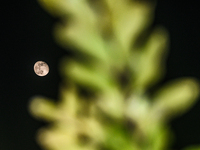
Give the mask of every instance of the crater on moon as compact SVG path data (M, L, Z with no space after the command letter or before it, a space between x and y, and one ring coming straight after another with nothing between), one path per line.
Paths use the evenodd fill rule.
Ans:
M48 74L49 70L49 66L47 65L48 64L43 61L37 61L34 65L34 72L39 76L44 76Z

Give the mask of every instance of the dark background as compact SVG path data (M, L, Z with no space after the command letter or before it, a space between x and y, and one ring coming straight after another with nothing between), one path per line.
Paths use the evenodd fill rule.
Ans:
M40 150L35 141L35 136L36 132L44 123L33 118L28 111L28 104L31 97L35 95L43 95L50 98L56 99L58 94L58 88L61 80L57 68L59 60L62 56L67 54L67 52L61 48L54 42L52 34L53 25L56 21L40 7L36 0L22 0L14 2L4 1L1 5L1 25L4 25L0 28L1 42L1 49L0 58L1 62L0 99L0 150ZM198 1L177 1L173 2L160 0L157 4L155 19L155 24L162 25L167 28L170 34L170 52L167 61L167 73L163 81L163 82L180 77L187 76L192 76L198 78L200 81L200 72L199 68L200 58L200 42L200 29L199 8ZM176 137L175 143L173 144L173 148L178 149L195 144L200 144L200 102L198 102L190 111L182 116L177 118L170 123L172 129ZM39 60L44 60L50 65L50 73L45 77L39 77L33 73L33 64Z

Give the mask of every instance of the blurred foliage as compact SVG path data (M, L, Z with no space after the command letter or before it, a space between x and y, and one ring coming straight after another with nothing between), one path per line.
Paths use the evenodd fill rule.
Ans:
M60 67L60 71L63 78L63 82L60 88L60 101L56 102L43 97L37 97L32 100L30 106L30 113L37 118L50 122L49 126L42 129L38 132L38 142L43 149L50 150L157 150L162 150L169 149L174 137L168 124L169 120L176 116L183 114L194 104L199 94L199 88L196 80L191 78L185 78L177 79L168 83L152 94L148 90L161 80L165 71L165 57L167 53L168 44L168 32L162 27L152 27L154 13L155 3L149 1L139 0L39 0L40 4L50 13L55 17L61 20L56 24L54 32L56 41L64 48L71 49L76 56L63 58ZM192 147L184 150L196 150L200 148Z

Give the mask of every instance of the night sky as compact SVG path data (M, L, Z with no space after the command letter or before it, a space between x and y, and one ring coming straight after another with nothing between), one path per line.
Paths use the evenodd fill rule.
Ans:
M60 47L54 42L52 32L53 27L57 19L53 18L40 7L36 0L21 0L12 2L10 1L2 2L5 4L1 4L1 25L3 25L0 30L1 40L1 52L0 56L1 64L0 97L0 149L3 150L41 150L40 149L35 140L36 131L46 123L35 119L28 113L28 105L30 98L36 95L42 95L54 99L56 99L58 95L58 88L61 81L58 70L59 59L68 54L68 52ZM199 6L197 0L192 1L180 1L181 3L170 1L163 1L159 0L157 5L154 24L162 25L169 31L170 37L170 50L167 61L167 72L165 77L161 83L180 77L191 76L200 80L200 71L199 67L200 61L200 31ZM189 112L171 121L170 125L176 137L173 148L178 149L195 144L200 144L200 100ZM37 60L42 60L48 63L50 70L49 74L43 78L36 75L33 70L33 65Z

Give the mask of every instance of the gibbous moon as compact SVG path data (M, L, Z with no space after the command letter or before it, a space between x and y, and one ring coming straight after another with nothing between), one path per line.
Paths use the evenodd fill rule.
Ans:
M34 72L39 76L44 76L48 74L49 70L49 66L47 65L48 64L43 61L37 61L34 65Z

